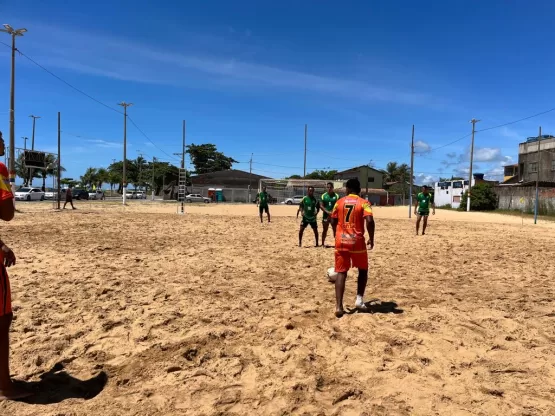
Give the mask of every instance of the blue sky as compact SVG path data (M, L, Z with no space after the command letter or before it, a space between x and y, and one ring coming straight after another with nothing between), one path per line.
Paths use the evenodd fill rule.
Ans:
M555 15L555 3L518 1L412 2L345 1L340 3L310 1L166 2L157 7L146 1L76 2L20 0L16 2L0 1L2 21L29 31L16 45L21 51L69 83L115 109L120 101L134 102L128 114L157 146L152 145L134 126L128 124L128 158L144 155L178 163L173 153L180 151L182 119L187 119L187 143L215 143L218 149L240 161L234 168L248 170L249 154L254 153L253 173L274 177L303 173L304 123L308 124L307 171L317 168L344 169L369 162L384 168L388 161L410 162L409 148L412 124L416 125L417 152L414 169L419 182L468 172L469 137L445 147L441 147L471 132L470 118L482 119L476 129L491 127L554 107L551 92L555 83L554 58L549 48L555 37L550 27ZM57 112L62 112L62 163L67 169L66 177L79 177L88 166L106 167L115 159L122 160L122 116L78 93L19 55L16 73L16 144L23 148L22 136L31 136L31 113L43 117L37 121L36 149L55 152ZM518 142L537 133L540 124L545 133L555 133L555 112L476 135L475 170L498 179L503 165L517 160ZM0 98L0 128L9 138L9 99L10 49L0 44ZM0 33L0 40L10 44L10 36Z

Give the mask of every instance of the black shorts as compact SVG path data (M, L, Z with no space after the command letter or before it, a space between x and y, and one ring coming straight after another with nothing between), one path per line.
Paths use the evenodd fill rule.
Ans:
M418 210L417 215L423 217L427 217L431 214L430 213L429 211L419 211Z
M317 222L316 220L312 221L308 221L304 219L301 222L301 228L305 228L310 225L312 229L317 230Z
M266 204L266 206L259 206L259 213L262 214L263 212L267 212L265 213L269 214L269 208Z

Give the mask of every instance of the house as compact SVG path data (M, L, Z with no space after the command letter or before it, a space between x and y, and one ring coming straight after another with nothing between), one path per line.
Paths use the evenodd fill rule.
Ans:
M516 176L518 182L519 172L519 165L517 164L510 164L512 165L508 165L504 166L504 174L503 183L509 183L509 181L513 181Z
M555 137L549 135L545 135L540 137L530 137L524 142L519 144L518 167L518 177L521 182L539 181L550 182L555 181Z
M351 169L336 173L334 176L334 180L340 180L345 181L354 178L359 179L363 192L367 189L384 189L385 178L387 174L385 171L379 170L365 165L352 168Z
M264 179L270 179L267 177L239 170L230 169L222 171L206 173L193 176L190 179L194 187L234 188L243 188L248 189L249 185L253 189L257 189L258 187L259 180Z

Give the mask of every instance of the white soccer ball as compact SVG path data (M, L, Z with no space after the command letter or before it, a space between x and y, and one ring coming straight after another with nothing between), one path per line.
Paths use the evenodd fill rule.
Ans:
M333 267L332 267L327 270L327 277L329 282L335 283L338 273L335 272L335 268Z

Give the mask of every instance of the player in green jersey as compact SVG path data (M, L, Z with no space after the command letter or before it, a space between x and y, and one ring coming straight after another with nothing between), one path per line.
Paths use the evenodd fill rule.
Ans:
M420 234L419 233L420 223L422 218L424 218L422 235L425 235L427 224L428 219L430 212L430 205L433 209L432 214L435 215L435 204L433 199L433 195L429 193L429 188L423 185L422 192L418 194L415 203L415 210L414 212L417 216L416 229L416 235Z
M314 196L314 187L310 186L308 188L308 195L303 198L299 206L297 213L297 219L300 213L302 213L302 219L299 232L299 247L303 246L302 245L302 240L304 231L306 227L310 225L314 232L316 244L317 248L319 244L319 240L316 217L319 211L320 207L317 200Z
M269 224L271 220L269 209L269 195L266 190L266 186L262 186L262 192L260 192L257 196L257 204L259 208L259 214L261 223L263 223L263 213L266 212Z
M331 214L334 207L339 198L338 194L334 192L334 188L333 183L329 182L327 185L327 192L323 194L321 198L320 207L323 212L323 219L322 246L325 247L325 242L330 223L331 218ZM336 227L332 222L332 227L334 238L336 234Z

